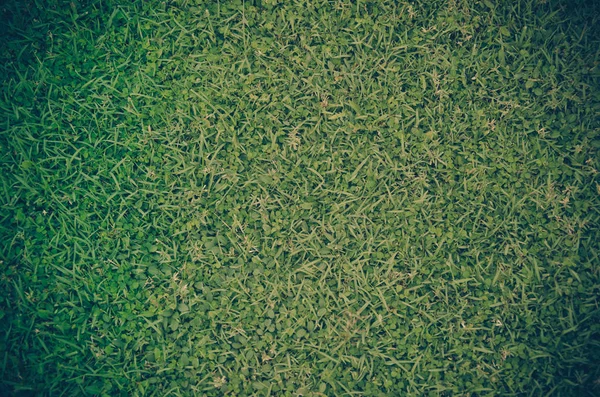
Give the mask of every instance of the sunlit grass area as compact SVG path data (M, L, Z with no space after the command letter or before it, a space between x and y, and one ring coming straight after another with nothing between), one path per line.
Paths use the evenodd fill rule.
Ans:
M599 396L600 392L600 4L593 1L435 1L299 1L264 0L230 1L9 0L0 7L0 395L97 396Z

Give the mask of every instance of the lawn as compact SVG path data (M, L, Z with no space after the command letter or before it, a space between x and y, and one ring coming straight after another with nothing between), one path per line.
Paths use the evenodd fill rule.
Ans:
M0 396L517 396L600 396L600 2L561 0L478 1L190 0L6 0L0 8Z

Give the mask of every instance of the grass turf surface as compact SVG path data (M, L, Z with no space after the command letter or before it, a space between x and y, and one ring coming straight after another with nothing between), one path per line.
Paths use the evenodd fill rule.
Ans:
M593 395L600 392L600 283L599 266L600 170L599 9L593 2L553 1L294 2L94 1L23 1L3 4L1 33L0 224L0 373L2 394L33 395L452 395Z

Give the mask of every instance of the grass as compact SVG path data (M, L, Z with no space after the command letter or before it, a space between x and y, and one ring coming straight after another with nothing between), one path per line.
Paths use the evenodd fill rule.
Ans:
M0 395L286 396L519 395L591 396L600 394L600 10L595 2L549 1L213 1L23 0L2 4L0 84Z

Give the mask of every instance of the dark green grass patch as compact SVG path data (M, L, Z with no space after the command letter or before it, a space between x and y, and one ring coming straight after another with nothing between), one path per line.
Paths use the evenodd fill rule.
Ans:
M568 1L197 1L23 1L3 3L0 52L0 394L17 395L293 396L548 395L587 396L600 394L600 20L600 10L594 2Z

